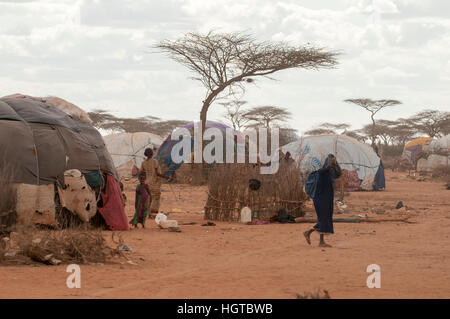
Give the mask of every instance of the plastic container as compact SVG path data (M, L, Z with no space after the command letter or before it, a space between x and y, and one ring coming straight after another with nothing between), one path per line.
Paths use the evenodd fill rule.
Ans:
M251 209L248 207L243 207L241 210L240 218L240 222L243 223L247 223L252 221L251 213Z
M167 221L167 216L164 214L159 212L156 216L155 219L155 223L158 225L160 225L161 221Z

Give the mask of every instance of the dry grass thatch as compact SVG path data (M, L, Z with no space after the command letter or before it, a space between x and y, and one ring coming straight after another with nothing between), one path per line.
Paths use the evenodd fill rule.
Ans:
M57 230L41 230L31 225L26 227L18 227L6 246L0 247L1 256L0 261L9 262L19 261L22 263L30 263L22 261L27 258L37 262L56 265L62 263L104 263L110 258L116 256L128 259L119 248L124 243L119 234L119 241L115 240L115 232L112 236L112 242L118 246L114 248L110 247L106 242L101 231L97 229L76 228ZM14 252L14 258L5 258L5 252Z
M267 219L274 215L282 208L295 217L303 216L303 205L307 198L302 187L303 184L300 170L295 164L289 165L280 165L278 172L275 174L260 174L260 167L250 164L225 164L218 165L210 172L208 182L208 198L205 207L205 219L224 221L240 221L240 210L246 206L251 209L253 216L259 219ZM257 190L249 190L249 179L258 179L261 183L261 187Z

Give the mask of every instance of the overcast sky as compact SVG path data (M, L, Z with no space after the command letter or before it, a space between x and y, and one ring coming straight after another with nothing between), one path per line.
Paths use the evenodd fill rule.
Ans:
M287 41L294 45L310 44L342 52L337 69L312 71L298 69L282 71L275 74L276 81L262 79L248 86L244 98L249 106L274 105L288 108L294 114L289 126L298 129L300 133L322 122L346 122L356 129L369 122L368 112L341 101L348 98L399 99L402 105L380 112L378 118L394 119L408 116L425 108L450 109L450 0L214 0L44 0L38 1L16 0L0 1L0 96L17 93L39 96L55 95L68 100L86 110L101 108L112 111L115 115L135 117L150 115L168 119L198 120L204 90L200 83L190 79L191 74L187 69L159 53L147 53L152 45L163 39L175 39L190 31L206 32L212 29L224 32L244 30L254 35L258 40ZM208 119L220 120L223 113L223 106L216 104L211 107Z

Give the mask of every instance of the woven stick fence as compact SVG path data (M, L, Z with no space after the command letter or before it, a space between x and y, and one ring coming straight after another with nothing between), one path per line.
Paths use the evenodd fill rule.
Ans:
M302 176L299 168L293 162L289 165L282 162L276 174L260 174L260 167L250 164L224 164L216 166L209 174L208 183L208 198L205 207L205 219L223 221L240 221L240 210L246 206L250 208L253 216L259 219L267 219L276 214L282 208L295 217L301 217L304 215L303 206L307 198L303 190L303 185ZM249 179L258 179L261 183L261 187L257 190L250 190L249 185Z

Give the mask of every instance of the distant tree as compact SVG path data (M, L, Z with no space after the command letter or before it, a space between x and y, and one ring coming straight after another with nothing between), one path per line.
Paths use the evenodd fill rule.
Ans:
M109 113L107 110L97 109L87 113L93 122L93 126L99 129L118 132L126 132L130 133L139 132L150 132L164 137L171 133L176 128L185 125L190 122L179 120L162 120L157 117L150 116L135 118L123 118L117 117Z
M112 130L120 130L120 128L118 124L118 118L111 114L107 111L102 109L96 109L88 113L88 115L92 121L92 125L97 128L99 129Z
M437 110L427 109L416 114L405 120L411 127L415 129L419 132L425 134L430 137L439 137L443 135L448 134L450 130L450 112L446 112Z
M334 134L344 134L350 127L350 125L346 123L337 123L337 124L325 122L312 129L305 132L305 135L313 135Z
M403 147L406 143L408 141L414 138L417 133L417 130L413 128L413 127L403 120L399 119L395 121L396 124L391 128L390 132L393 144L395 144Z
M288 121L291 117L292 113L285 108L274 106L258 106L250 109L242 115L246 118L248 122L248 127L263 127L270 128L274 125L279 125Z
M342 134L353 138L359 141L364 142L366 141L367 137L364 133L363 135L360 129L356 130L345 130Z
M206 91L205 98L202 103L200 118L204 131L207 118L207 113L212 103L225 91L233 92L237 89L244 89L244 83L252 83L255 77L265 77L282 70L296 68L310 69L329 68L337 64L336 53L327 51L321 48L307 47L294 47L283 43L257 42L251 36L241 33L220 33L210 32L205 35L192 32L177 40L163 40L154 47L165 53L174 60L184 65L196 75L194 79L202 83Z
M243 109L243 105L247 103L246 101L235 100L227 102L222 103L218 103L222 105L223 105L226 110L226 112L224 116L232 125L233 129L238 130L242 130L245 125L248 121L248 119L243 115L247 112L245 111L247 110Z
M385 108L392 106L401 104L401 102L397 100L388 100L386 99L382 100L360 99L346 99L345 102L355 104L361 107L370 112L370 116L372 121L372 128L370 131L371 136L370 137L372 146L374 146L378 135L375 135L376 129L376 122L374 116L380 111Z
M296 129L281 127L279 129L279 145L280 147L292 142L293 142L299 139L299 137Z
M321 128L314 128L316 129L312 129L304 132L306 133L303 134L308 135L324 135L335 134L335 131L331 129Z

